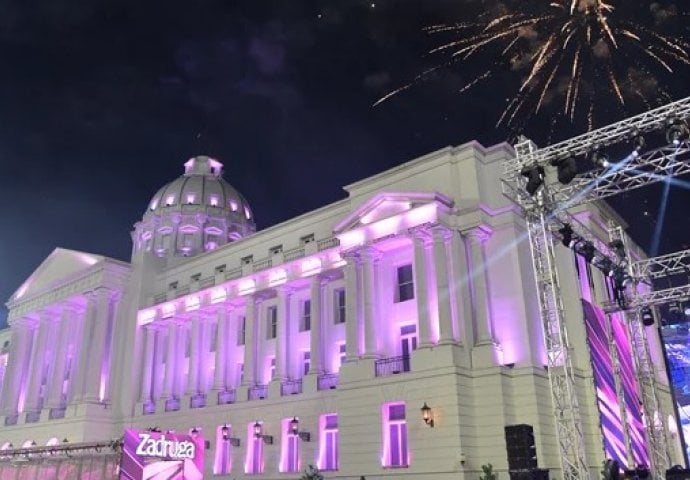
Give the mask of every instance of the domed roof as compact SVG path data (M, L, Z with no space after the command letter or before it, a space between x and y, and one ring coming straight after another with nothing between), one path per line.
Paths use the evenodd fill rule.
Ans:
M222 177L223 167L222 163L206 156L198 156L189 160L184 164L186 173L159 189L150 202L145 216L153 214L158 215L180 211L196 211L208 208L218 211L225 210L232 212L238 217L243 217L249 224L254 225L252 212L245 198L231 185Z

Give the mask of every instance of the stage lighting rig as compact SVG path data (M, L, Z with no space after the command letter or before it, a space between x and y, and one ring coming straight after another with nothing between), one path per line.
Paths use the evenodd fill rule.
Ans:
M550 162L553 167L554 165L557 169L557 177L559 182L564 185L570 184L577 174L577 165L576 160L574 156L568 156L567 158L561 159L555 159Z
M654 325L655 322L653 312L651 308L649 307L643 307L640 312L640 316L642 321L645 326L650 326Z
M570 224L565 223L558 231L562 238L562 243L565 247L569 248L573 248L574 244L574 232Z
M685 140L689 136L689 132L687 123L674 116L668 118L668 124L666 132L666 138L669 144L673 144L675 146L680 146L681 141Z
M529 167L522 168L521 175L527 178L527 183L525 188L528 193L532 196L534 196L538 189L542 186L544 182L545 172L543 167L539 166L533 166Z
M644 147L646 143L645 138L641 133L639 129L635 128L630 132L630 137L633 148L631 155L636 158L639 157L640 153Z
M599 169L604 169L609 168L610 164L608 155L603 147L597 144L593 149L590 156L590 160L595 167Z
M596 249L591 241L583 240L579 240L575 245L574 250L585 259L588 263L592 263L596 253Z

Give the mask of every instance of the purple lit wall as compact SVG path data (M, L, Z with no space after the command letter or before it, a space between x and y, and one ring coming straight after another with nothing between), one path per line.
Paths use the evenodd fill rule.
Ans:
M582 302L596 390L606 457L618 460L621 465L627 465L627 459L623 428L616 390L612 361L609 348L605 314L597 307L583 298ZM633 457L636 464L649 464L639 399L637 381L635 377L632 355L625 327L618 315L612 317L612 330L619 360L626 413Z

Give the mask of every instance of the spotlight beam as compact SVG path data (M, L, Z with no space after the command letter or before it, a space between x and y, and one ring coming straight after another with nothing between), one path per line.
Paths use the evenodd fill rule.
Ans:
M669 197L671 182L665 179L662 194L662 200L657 215L657 219L652 239L650 254L653 256L657 256L659 252L659 248L662 234Z

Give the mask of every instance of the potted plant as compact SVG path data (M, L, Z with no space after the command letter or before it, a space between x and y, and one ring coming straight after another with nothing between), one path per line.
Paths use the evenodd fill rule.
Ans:
M489 463L481 466L482 471L484 475L480 475L480 480L497 480L497 474L493 472L493 467L491 463Z
M309 465L300 479L301 480L323 480L323 476L319 473L318 469L312 465Z

